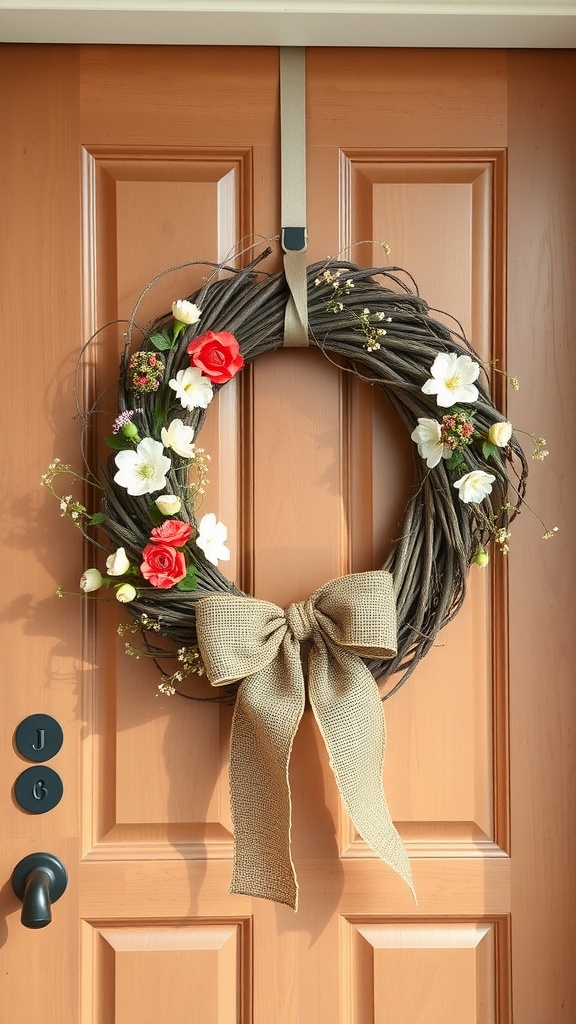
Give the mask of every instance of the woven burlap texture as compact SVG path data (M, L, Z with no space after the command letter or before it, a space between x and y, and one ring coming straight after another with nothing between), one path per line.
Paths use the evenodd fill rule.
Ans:
M298 889L290 848L291 802L288 772L292 743L305 707L306 689L299 644L310 641L308 664L308 697L328 751L330 762L346 809L359 835L414 891L409 861L388 809L381 781L385 750L385 721L377 684L361 658L391 658L396 651L396 613L392 578L385 570L347 575L331 581L303 602L282 609L274 604L254 598L221 594L198 601L196 619L198 642L207 675L214 687L241 680L231 727L230 786L235 844L231 892L267 898L297 909Z

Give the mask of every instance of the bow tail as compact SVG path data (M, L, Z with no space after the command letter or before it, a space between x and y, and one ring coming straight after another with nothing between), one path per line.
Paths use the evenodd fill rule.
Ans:
M376 682L360 658L356 655L330 644L331 656L322 642L316 645L311 653L309 687L310 702L327 747L333 772L341 795L351 820L359 834L378 856L405 881L415 898L410 862L398 833L392 821L383 788L382 777L386 739L383 709Z
M305 694L298 644L287 635L283 643L283 653L268 666L243 680L238 691L232 725L230 760L230 787L234 837L234 861L230 892L273 900L297 909L298 889L290 848L291 828L291 801L288 775L290 755L295 734L304 710Z

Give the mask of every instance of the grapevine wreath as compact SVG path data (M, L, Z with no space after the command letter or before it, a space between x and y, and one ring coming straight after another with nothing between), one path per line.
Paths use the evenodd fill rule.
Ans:
M282 635L307 639L301 625L317 595L284 611L245 596L219 571L218 562L229 557L225 527L212 512L198 511L206 479L207 455L196 443L214 394L257 356L282 347L288 288L284 274L264 274L258 267L269 248L242 270L219 266L198 291L173 303L172 311L141 330L135 321L140 298L129 322L118 382L118 412L106 440L113 452L99 474L89 471L83 478L102 492L94 513L70 495L60 496L53 485L57 473L73 471L55 460L43 481L58 497L61 509L106 556L106 574L94 567L85 571L80 585L87 595L105 585L132 612L133 629L141 631L144 646L127 650L154 658L162 674L159 689L173 694L186 676L206 670L219 698L236 704L235 722L243 677L255 678L262 665L209 672L211 635L199 648L199 614L213 599L224 597L224 621L211 631L222 646L248 646L244 624L237 639L227 641L227 611L240 600L244 609L264 605L283 616ZM436 319L409 274L394 266L366 269L340 259L308 267L309 343L370 385L380 389L394 406L414 441L415 480L398 536L381 570L342 579L375 589L372 608L389 582L395 622L395 637L388 643L356 642L353 656L377 694L393 676L386 697L403 684L463 603L470 564L486 565L490 541L505 554L512 521L524 503L528 463L511 425L490 399L487 369L460 329L452 330ZM295 878L289 852L290 799L281 779L275 792L263 793L275 769L262 763L262 818L284 817L282 850L270 849L265 882L242 879L242 864L236 866L232 889L296 904ZM329 749L332 766L352 820L367 842L411 885L410 868L384 803L379 813L390 829L383 839L362 820L346 797L347 752L339 768L326 723L321 723L309 684L308 695ZM241 847L253 849L270 842L269 828L252 824L252 832L242 835L245 819L253 819L252 807L233 810L235 837ZM251 739L230 766L240 794L253 785L254 767L245 751L254 749ZM292 741L280 736L286 773ZM545 456L544 440L532 435L537 459ZM365 726L354 725L357 747L374 721ZM303 713L304 681L296 715ZM288 671L301 672L299 655ZM86 429L94 407L82 415ZM175 659L175 668L165 671L166 659ZM350 657L336 653L335 662ZM350 602L354 618L356 596Z

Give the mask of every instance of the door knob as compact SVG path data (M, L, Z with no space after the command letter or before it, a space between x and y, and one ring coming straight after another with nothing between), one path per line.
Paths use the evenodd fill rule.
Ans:
M25 927L35 929L44 927L52 921L51 904L57 901L66 889L68 880L67 872L62 862L54 855L47 853L34 853L26 857L17 864L12 875L12 886L15 893L22 902L21 922Z

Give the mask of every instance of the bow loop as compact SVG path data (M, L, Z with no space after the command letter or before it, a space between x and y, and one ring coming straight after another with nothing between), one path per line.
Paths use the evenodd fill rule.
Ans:
M314 594L310 600L314 603L316 620L323 633L337 644L362 657L391 658L396 652L396 638L397 630L395 598L392 577L388 572L380 570L340 577L327 583Z
M272 603L252 598L223 594L215 594L198 601L196 608L196 628L203 661L207 675L212 685L219 686L234 682L263 669L275 659L287 630L286 618L283 610Z

